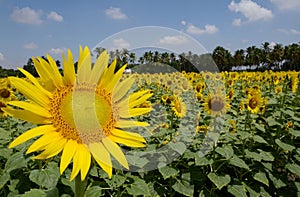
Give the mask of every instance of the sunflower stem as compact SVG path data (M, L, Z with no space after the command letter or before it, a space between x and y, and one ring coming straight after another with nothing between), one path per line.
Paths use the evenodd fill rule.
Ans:
M87 178L85 178L82 182L81 177L79 172L75 179L75 197L84 197L85 190L87 185Z

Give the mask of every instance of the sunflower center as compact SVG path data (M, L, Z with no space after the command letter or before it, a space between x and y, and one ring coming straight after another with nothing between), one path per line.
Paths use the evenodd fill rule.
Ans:
M8 98L10 95L10 91L4 88L2 89L0 89L0 96L3 98Z
M255 98L251 98L249 101L249 105L251 109L255 109L258 105L258 103L256 99Z
M214 99L210 99L208 103L209 108L213 111L217 112L222 111L225 106L224 102L223 101L216 98Z
M94 142L100 142L102 138L110 134L112 129L116 126L116 121L113 114L114 108L110 101L110 94L105 93L103 90L85 85L81 85L78 87L66 87L59 90L55 93L51 101L52 106L50 111L53 116L53 124L62 135L64 137L68 139L72 139L80 143L84 143L86 144Z

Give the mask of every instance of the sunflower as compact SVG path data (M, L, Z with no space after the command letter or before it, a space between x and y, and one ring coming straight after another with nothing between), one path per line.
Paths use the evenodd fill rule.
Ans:
M2 101L0 101L0 117L2 118L6 117L7 114L3 111L5 107L6 108L7 107L6 103Z
M220 92L215 93L217 94L209 94L206 98L204 104L203 102L204 109L207 113L212 115L215 116L221 115L221 114L226 112L230 107L230 105L228 101L228 97L224 94Z
M252 113L258 113L259 110L263 103L263 100L260 94L257 94L253 95L249 95L248 100L247 98L247 102L246 102L248 107L246 108Z
M121 82L119 81L126 66L124 66L115 73L116 60L108 67L109 56L105 50L92 66L91 55L89 49L80 47L77 75L75 72L73 56L70 50L68 52L68 58L63 57L64 72L63 77L59 72L56 64L51 56L47 55L48 62L41 58L32 58L36 69L40 77L40 82L29 73L23 69L19 69L30 81L30 82L14 77L9 77L12 84L30 101L13 101L8 103L15 107L4 109L8 114L17 118L34 123L39 124L39 126L27 131L15 139L9 146L10 149L29 140L38 136L42 136L31 144L26 153L38 152L41 153L33 158L36 159L48 159L62 152L60 162L60 173L62 174L73 158L73 166L70 180L73 180L80 171L81 176L81 180L84 180L89 170L92 157L111 178L112 174L112 168L111 155L124 167L128 169L128 163L124 154L117 143L132 147L144 147L145 139L140 135L136 133L130 132L123 130L129 127L140 126L147 126L147 123L130 120L130 118L150 112L152 108L139 108L138 106L146 101L151 95L147 90L136 92L126 97L126 95L131 86L134 82L134 79L128 78Z
M176 99L172 101L171 106L172 104L172 109L177 117L181 118L185 116L187 111L186 105L183 100L179 97L176 98Z

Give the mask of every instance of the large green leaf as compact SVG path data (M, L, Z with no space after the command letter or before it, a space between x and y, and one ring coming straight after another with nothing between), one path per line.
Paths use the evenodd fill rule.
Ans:
M120 187L125 181L126 179L126 177L121 175L113 175L111 179L105 179L105 182L112 188Z
M245 161L235 155L230 159L230 162L228 162L232 165L242 168L249 170L250 170L249 166L244 162Z
M135 178L133 183L128 187L126 189L128 193L128 194L133 195L139 195L148 196L150 195L150 191L148 187L148 186L145 181L137 177L133 177Z
M278 138L277 140L276 138L275 143L284 150L287 151L291 151L289 152L293 151L294 148L295 150L295 147L283 142L281 142Z
M274 157L271 152L267 152L260 149L257 150L259 151L262 158L262 160L267 161L274 161Z
M194 188L194 186L189 184L186 183L188 182L178 181L171 187L174 189L174 190L183 195L188 196L193 196Z
M268 172L269 177L272 182L273 182L274 186L278 189L282 187L285 187L286 185L281 179L276 177L270 172Z
M217 175L214 173L212 172L208 174L208 178L216 185L219 190L220 190L225 186L226 186L230 183L231 179L231 177L227 174L223 176Z
M32 170L29 176L30 180L40 186L50 189L50 188L54 188L56 185L60 176L59 169L56 163L54 162L50 162L52 163L49 163L46 169L36 170Z
M262 160L262 156L258 153L249 151L247 148L245 151L245 155L247 158L251 158L255 160L260 162Z
M197 153L195 156L195 165L200 166L210 165L214 162L213 161L212 159L208 159L204 156L199 156Z
M300 176L300 166L296 164L287 164L286 167L288 170L297 175Z
M31 190L27 192L22 196L25 197L47 197L47 195L43 190L37 189L31 189Z
M5 172L2 172L0 175L0 191L7 182L8 181L10 180L10 176L9 173Z
M245 186L243 185L230 185L227 187L227 191L233 195L237 197L247 197L246 190Z
M93 187L89 187L85 192L85 195L88 197L96 197L103 196L104 194L103 189L101 187L97 186L91 186Z
M216 152L223 156L227 159L229 159L233 156L234 152L231 146L230 145L226 145L222 147L218 147L216 148Z
M27 163L25 158L22 152L17 152L11 156L7 161L5 165L5 170L9 172L16 169L24 167L28 166L27 165Z
M254 141L260 143L268 144L267 141L263 140L265 139L263 138L262 137L258 135L254 135L253 138Z
M171 167L167 166L163 166L165 167L159 168L159 171L162 175L164 179L165 179L176 176L179 172L178 169Z
M268 186L269 186L269 181L265 173L263 172L259 172L255 174L253 178L258 181Z

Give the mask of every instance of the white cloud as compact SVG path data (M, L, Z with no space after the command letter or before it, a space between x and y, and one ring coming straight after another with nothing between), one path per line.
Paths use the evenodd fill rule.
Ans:
M57 22L62 22L63 21L63 17L57 13L53 11L51 12L49 13L51 14L48 14L47 18L53 20Z
M0 52L0 61L3 61L5 59L3 54Z
M219 31L217 27L214 25L208 25L210 24L205 25L204 29L202 29L191 24L189 25L188 26L188 27L186 31L187 31L187 33L198 35L203 34L213 34Z
M113 19L121 20L122 19L127 19L127 15L123 13L122 12L120 8L118 8L110 7L110 8L105 10L105 14L109 17Z
M233 0L228 6L228 7L230 11L239 12L243 14L250 22L254 21L263 20L268 20L274 17L272 11L265 8L259 5L251 0L242 0L238 3L235 3Z
M43 22L41 19L42 11L40 10L37 11L32 9L28 7L21 8L16 7L13 11L11 15L10 15L12 19L16 22L20 23L33 24L37 25L42 23Z
M187 37L186 37L182 35L177 35L175 36L165 36L159 40L159 44L175 45L179 45L187 43L188 41Z
M298 0L269 0L279 8L277 9L284 10L289 10L296 9L300 8L300 1Z
M292 29L286 29L280 28L276 30L278 31L288 35L300 35L300 30Z
M28 43L22 46L26 49L36 49L39 47L33 42L29 43Z
M50 53L54 55L61 55L61 54L66 52L66 48L53 48L51 49L50 49L49 53Z
M116 47L114 48L120 49L124 49L122 48L128 49L130 47L130 43L124 39L122 38L118 38L120 39L114 39L113 41L113 45Z
M241 24L241 19L239 18L237 18L233 20L232 23L233 26L240 26Z
M185 26L186 25L186 21L182 20L181 23L181 24Z

